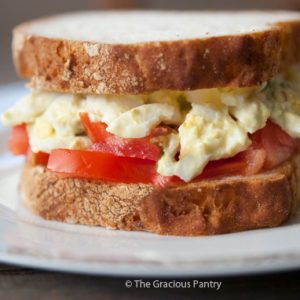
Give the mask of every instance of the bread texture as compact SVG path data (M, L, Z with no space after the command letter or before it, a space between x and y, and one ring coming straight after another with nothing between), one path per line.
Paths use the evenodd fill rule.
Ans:
M113 183L61 177L47 170L41 166L33 166L28 163L25 164L22 172L20 188L23 202L33 213L46 219L66 222L101 226L115 229L147 231L164 235L194 236L219 234L266 227L278 226L288 219L297 206L300 196L299 185L300 155L297 155L273 170L252 176L238 176L205 180L156 190L152 185L144 184L135 184Z
M48 91L96 94L140 94L164 89L179 90L188 90L217 87L241 87L257 85L272 78L281 69L298 62L300 58L300 13L290 12L226 12L222 13L204 12L86 12L52 17L22 24L15 28L13 34L13 55L16 68L21 77L30 78L30 87Z

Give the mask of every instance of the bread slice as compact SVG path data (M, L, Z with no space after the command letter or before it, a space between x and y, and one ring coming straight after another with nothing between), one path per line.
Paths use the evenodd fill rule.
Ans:
M14 29L13 40L13 55L16 68L20 76L31 79L31 86L39 89L58 92L105 94L138 94L162 89L185 90L226 86L235 87L251 86L259 84L273 77L281 67L285 67L300 60L300 13L291 12L180 12L126 11L128 12L83 12L51 17L22 24Z
M46 219L75 223L94 225L117 229L130 230L141 230L166 235L176 235L187 236L220 234L258 228L278 226L287 220L297 205L300 195L299 186L300 174L300 155L297 155L275 169L258 175L245 177L239 176L207 180L161 189L155 189L149 184L133 184L113 183L61 177L40 166L33 166L27 163L24 166L21 179L21 194L25 205L34 213Z

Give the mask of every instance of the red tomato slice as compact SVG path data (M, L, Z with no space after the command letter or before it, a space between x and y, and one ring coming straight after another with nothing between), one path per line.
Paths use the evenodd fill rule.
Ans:
M11 152L15 155L26 155L27 151L28 151L29 147L28 135L26 129L26 125L18 125L13 127L8 141L8 147Z
M240 157L232 157L234 158L222 159L218 160L209 162L200 175L195 178L197 179L201 179L214 177L221 176L226 176L240 174L245 170L246 166L246 161L243 159L238 158Z
M294 150L294 149L289 147L278 145L280 144L273 144L268 140L264 140L263 142L263 146L266 152L266 159L264 165L265 168L268 169L272 168L280 164L285 161L293 154Z
M269 131L269 135L272 136L272 131L274 132L275 130L276 134L275 139L277 140L280 145L292 148L295 148L297 145L297 139L295 139L290 136L285 132L277 125L269 121L270 125L268 125L267 130ZM276 127L276 131L275 129Z
M50 171L65 174L69 177L74 177L103 180L128 183L151 183L156 173L156 165L154 161L125 157L119 157L112 154L93 151L75 150L58 149L51 151L47 167Z
M176 176L163 176L158 173L156 173L153 177L151 183L152 181L153 185L159 188L163 188L168 186L182 184L185 182L178 177Z
M158 187L164 187L176 184L181 184L185 182L175 176L166 177L162 176L156 172L156 165L153 161L124 157L119 157L109 153L104 153L91 151L77 150L56 149L51 152L48 162L47 168L51 171L70 177L111 181L115 182L132 183L151 183ZM228 175L237 173L245 166L245 162L237 162L221 163L215 162L207 166L201 177L197 177L197 180L222 175Z
M90 147L93 151L110 153L119 156L136 158L152 160L153 161L157 161L161 155L161 151L159 147L151 142L151 136L146 137L142 138L122 138L110 133L106 131L106 124L99 122L92 122L90 121L87 113L82 113L80 116L83 124L86 130L88 135L94 144Z
M106 131L106 127L105 123L99 122L91 122L89 118L87 113L81 113L80 116L81 121L86 131L88 136L94 144L95 143L104 141L109 138L111 134L110 133Z
M18 125L13 127L8 141L8 147L11 152L15 155L27 155L27 159L34 165L39 164L46 165L50 154L42 152L34 153L30 150L28 134L27 135L26 125Z
M266 158L265 160L264 167L267 169L273 168L286 160L295 152L296 145L296 141L283 131L280 127L273 123L269 121L266 126L257 133L260 137L261 148L265 150L266 154Z
M35 153L30 150L28 152L27 158L30 163L34 165L47 165L49 157L49 154L44 152L39 152Z
M265 163L266 157L266 152L264 149L252 147L250 145L250 148L245 151L244 154L245 163L246 165L244 169L244 174L247 175L253 175L259 173L263 168Z
M96 143L93 147L99 147L96 151L68 150L58 149L51 152L47 167L49 170L63 174L67 176L129 183L151 183L160 187L184 183L181 179L175 176L167 177L159 175L156 171L156 165L154 161L137 158L125 157L126 152L121 152L122 155L117 156L113 153L119 153L112 148L112 144L100 144ZM290 141L290 137L282 133L280 128L269 122L266 127L251 135L252 145L246 150L231 158L209 162L200 176L194 179L195 181L207 178L232 175L252 175L258 173L264 168L270 168L279 164L290 156L296 148L291 146L296 143ZM111 134L106 132L105 127L102 123L92 124L98 127L99 136L111 136ZM117 151L123 151L121 146ZM274 136L278 137L274 141Z

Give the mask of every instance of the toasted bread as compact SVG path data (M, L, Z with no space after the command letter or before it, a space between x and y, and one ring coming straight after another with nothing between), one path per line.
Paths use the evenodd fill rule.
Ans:
M114 183L81 179L65 178L48 171L43 166L33 166L28 163L24 165L21 180L21 194L25 205L34 213L46 219L75 223L101 226L115 229L148 231L164 235L174 235L189 236L218 234L258 228L278 226L288 219L295 208L300 196L299 185L300 156L298 155L272 170L252 176L239 176L209 179L161 189L155 189L152 185L144 184L134 184Z
M290 12L227 12L221 13L199 12L143 12L88 12L52 17L22 24L14 29L13 54L15 65L20 76L31 79L31 86L39 89L58 92L102 94L139 94L163 89L184 90L218 87L241 87L258 85L274 76L281 69L300 60L300 13Z

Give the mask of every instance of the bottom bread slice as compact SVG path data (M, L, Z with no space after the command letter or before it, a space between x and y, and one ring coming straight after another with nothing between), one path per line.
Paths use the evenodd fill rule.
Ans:
M23 202L32 212L46 219L74 223L103 226L109 228L128 230L141 230L166 235L178 235L187 236L220 234L258 228L278 226L287 220L296 207L299 199L299 183L300 157L296 155L275 169L253 176L237 176L206 180L160 189L156 189L148 184L128 184L69 178L63 178L41 166L35 166L25 163L22 173L20 186Z

